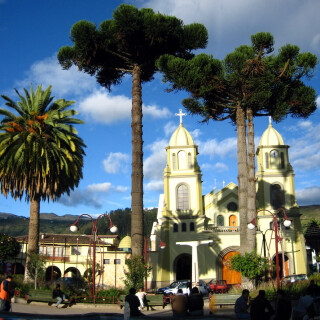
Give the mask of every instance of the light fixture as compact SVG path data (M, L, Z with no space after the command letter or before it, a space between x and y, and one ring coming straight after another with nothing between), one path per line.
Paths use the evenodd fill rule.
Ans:
M290 227L291 225L291 220L287 219L285 219L283 223L285 227Z
M79 229L77 225L74 224L70 226L70 231L73 232L77 232Z
M111 232L113 233L117 233L118 229L116 226L112 226L110 229Z

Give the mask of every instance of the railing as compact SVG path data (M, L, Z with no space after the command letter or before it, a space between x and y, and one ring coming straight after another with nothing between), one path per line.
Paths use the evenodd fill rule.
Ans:
M232 233L239 232L239 226L208 226L203 229L206 231L216 232L223 233Z

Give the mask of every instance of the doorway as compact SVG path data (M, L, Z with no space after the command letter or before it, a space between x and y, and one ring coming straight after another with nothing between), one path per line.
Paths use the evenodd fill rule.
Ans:
M175 259L174 268L176 276L176 280L187 280L191 279L192 275L191 268L192 262L192 258L190 254L181 254Z

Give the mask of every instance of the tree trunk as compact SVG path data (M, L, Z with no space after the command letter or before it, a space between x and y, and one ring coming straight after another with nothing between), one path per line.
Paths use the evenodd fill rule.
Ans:
M143 256L143 152L142 145L143 147L142 132L142 100L141 77L141 70L139 66L135 65L133 70L132 91L132 125L131 123L132 131L132 188L131 193L132 199L131 210L132 208L131 225L131 247L133 255Z
M247 225L247 205L248 183L248 179L247 156L246 135L246 131L245 114L243 110L240 105L238 105L236 114L237 132L237 150L238 172L238 198L239 208L240 230L240 253L243 254L248 251L247 246L247 234L248 230Z
M254 134L254 128L252 110L248 108L247 113L247 123L248 131L247 129L248 152L248 196L247 207L248 223L254 219L256 212L256 197L255 174L255 157ZM256 229L251 230L247 229L248 234L247 238L248 244L247 250L250 252L256 249Z
M25 277L26 281L29 278L28 273L28 266L30 259L30 254L33 253L39 253L39 223L40 201L40 197L38 197L30 201L30 216L29 225L28 246L27 256L26 260Z

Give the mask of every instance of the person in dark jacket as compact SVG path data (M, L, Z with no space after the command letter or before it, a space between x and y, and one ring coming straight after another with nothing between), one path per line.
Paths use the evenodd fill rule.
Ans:
M273 315L274 314L274 310L270 303L266 298L266 295L264 290L260 290L258 296L254 299L252 303L250 312L251 318L251 320L269 320L272 314Z
M62 291L61 292L60 284L57 284L55 290L54 288L52 297L55 299L57 299L56 308L60 307L59 306L66 298Z
M248 309L251 304L249 297L249 290L245 289L242 292L242 294L236 301L234 309L235 310L236 318L239 319L250 319L250 315L248 311Z
M188 306L189 314L192 315L203 315L203 311L204 303L202 295L199 293L199 289L197 287L193 287L191 291L191 295L189 297L188 302Z
M178 290L177 294L173 297L171 302L173 317L185 317L187 314L187 309L188 299L186 295L184 295L182 289L178 289Z
M129 293L125 298L125 302L127 302L129 303L130 311L130 317L139 316L143 315L142 314L139 309L140 305L140 301L138 297L136 295L136 289L134 288L130 288Z
M275 310L275 318L274 316L273 320L289 320L291 317L292 309L291 302L285 297L285 293L284 291L279 289L277 292L277 296Z

